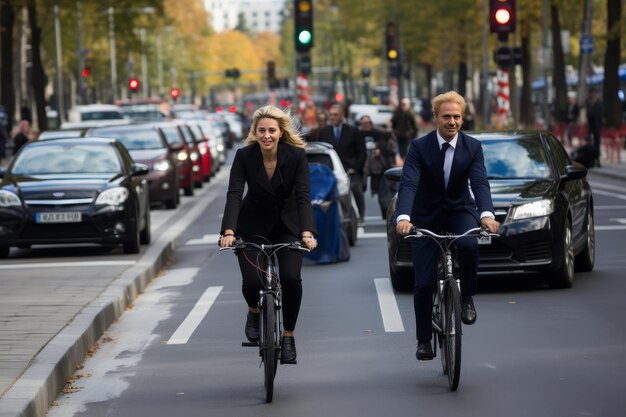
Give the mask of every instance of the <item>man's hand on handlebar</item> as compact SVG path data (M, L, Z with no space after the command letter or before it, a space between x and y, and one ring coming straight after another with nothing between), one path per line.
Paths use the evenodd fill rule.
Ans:
M490 217L483 217L481 220L481 226L485 227L490 233L497 233L500 226L500 223L499 223L494 219Z
M413 224L408 221L403 219L398 222L396 226L396 230L397 234L401 236L405 236L412 232L413 226Z

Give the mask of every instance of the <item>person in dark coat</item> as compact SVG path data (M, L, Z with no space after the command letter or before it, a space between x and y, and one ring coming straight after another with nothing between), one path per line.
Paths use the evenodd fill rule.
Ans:
M247 145L237 150L231 169L226 202L220 233L219 247L233 246L237 235L244 240L259 243L277 243L301 240L311 251L317 246L315 221L310 198L310 181L308 160L304 149L305 143L291 127L291 117L275 106L264 106L254 113L252 127L246 140ZM303 253L299 251L282 251L277 254L283 294L283 307L284 334L282 342L281 362L292 364L297 362L294 332L302 298L301 272ZM259 338L259 313L258 306L259 292L262 288L257 269L249 260L258 260L259 250L247 247L238 257L243 280L242 291L248 307L245 331L246 336L252 343Z
M391 122L392 128L398 143L399 154L403 159L407 156L408 145L411 140L417 136L418 132L417 120L415 114L411 108L411 104L409 98L405 97L401 101L400 106L395 109L392 115Z
M18 129L13 139L13 155L16 155L20 148L26 144L29 140L30 126L29 122L26 120L21 120L18 126Z
M363 174L364 166L367 154L364 141L356 128L344 122L344 113L343 106L336 104L329 109L329 116L331 124L323 127L319 130L318 140L331 144L336 151L350 179L350 186L356 202L359 211L360 223L364 223L365 209L365 202L363 186Z
M481 143L476 139L460 131L465 105L464 98L453 90L433 98L433 113L437 129L412 141L403 167L396 207L396 230L399 236L408 235L414 226L431 230L438 234L444 231L460 234L481 224L494 234L500 226L495 218L489 183L487 177ZM415 276L414 298L417 344L416 356L419 361L433 359L432 343L432 298L440 252L439 246L432 239L412 239L411 250ZM477 318L472 297L477 290L477 274L479 258L476 237L467 237L455 240L461 272L462 318L463 324L473 324Z
M589 96L586 105L586 113L588 129L588 134L593 138L593 145L596 153L595 158L595 165L600 168L601 148L601 134L603 118L603 109L601 101L596 90L592 89L589 92Z

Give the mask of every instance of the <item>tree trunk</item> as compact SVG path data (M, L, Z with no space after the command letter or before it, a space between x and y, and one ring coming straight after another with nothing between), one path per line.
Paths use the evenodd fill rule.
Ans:
M32 64L31 80L37 115L38 129L41 133L47 129L46 101L45 96L46 77L41 58L41 30L37 23L36 5L33 0L26 1L26 3L31 31L31 42Z
M458 68L459 73L458 78L458 93L465 98L466 94L466 86L468 75L468 71L467 64L465 60L461 60L459 63Z
M530 34L528 28L528 21L526 20L521 22L522 31L521 42L521 51L522 79L523 77L521 96L520 121L522 126L526 128L531 128L534 123L534 105L532 102L532 82L531 78L532 68L532 64L530 50L530 43L531 45Z
M0 100L0 104L4 107L8 117L6 128L9 133L12 128L15 117L14 113L16 104L13 72L12 68L13 56L13 32L15 17L13 6L11 0L3 0L0 6Z
M608 17L607 24L607 44L605 53L604 68L603 104L607 127L619 128L622 121L621 107L617 93L619 88L618 70L620 59L620 48L621 36L620 31L622 7L622 0L607 0L607 13Z
M561 34L561 30L559 18L559 12L557 6L553 3L551 6L551 26L553 49L553 83L555 90L554 112L555 122L563 123L567 122L568 105L567 96L567 88L565 74L565 65Z

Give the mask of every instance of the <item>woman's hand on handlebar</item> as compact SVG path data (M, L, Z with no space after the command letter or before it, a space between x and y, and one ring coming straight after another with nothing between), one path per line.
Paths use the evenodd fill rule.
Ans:
M306 231L302 233L302 241L309 250L309 251L313 251L317 246L317 241L315 237L312 232Z
M218 242L219 246L222 248L233 246L236 240L235 233L231 230L229 229L224 232L224 234L220 236L220 238Z
M414 227L412 223L407 220L402 219L398 222L396 226L396 230L397 234L401 236L405 236L411 233Z

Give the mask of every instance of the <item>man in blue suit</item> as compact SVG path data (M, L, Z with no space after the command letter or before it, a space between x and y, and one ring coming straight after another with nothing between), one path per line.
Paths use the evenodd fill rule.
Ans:
M403 167L396 208L396 230L399 235L407 235L414 226L440 232L462 233L471 228L477 227L479 223L493 233L497 232L499 224L495 219L489 184L487 180L482 147L479 141L460 131L465 105L464 98L453 90L435 97L432 101L433 116L437 130L412 140ZM412 244L412 256L415 274L414 305L416 319L417 347L416 356L418 360L429 360L434 357L431 344L432 332L432 296L440 250L436 243L430 239L413 239ZM456 240L461 271L462 321L466 324L473 324L477 318L472 298L476 291L476 281L479 259L477 240L475 236ZM468 180L472 192L468 189Z

